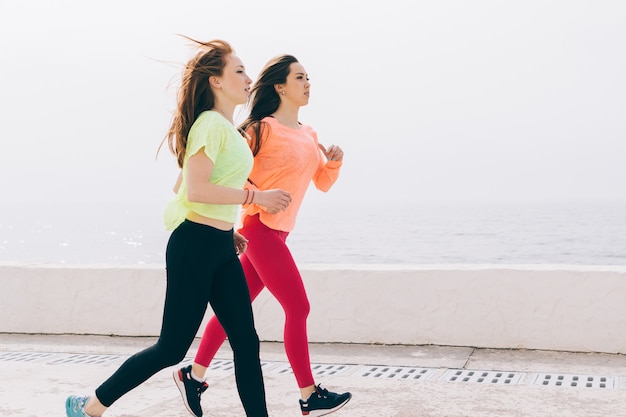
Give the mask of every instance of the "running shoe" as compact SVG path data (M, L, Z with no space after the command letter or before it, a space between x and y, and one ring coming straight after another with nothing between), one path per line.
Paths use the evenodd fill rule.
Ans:
M310 417L317 417L326 415L338 410L338 409L342 407L350 400L352 395L348 392L340 394L331 392L324 388L320 385L315 386L315 390L307 400L299 400L302 415Z
M185 406L192 415L196 417L202 417L203 414L200 402L202 393L208 388L208 384L205 382L200 382L193 378L191 374L192 365L174 370L173 375L174 380L181 394Z
M67 398L65 404L67 417L89 417L85 412L85 406L89 398L88 396L78 396L72 395Z

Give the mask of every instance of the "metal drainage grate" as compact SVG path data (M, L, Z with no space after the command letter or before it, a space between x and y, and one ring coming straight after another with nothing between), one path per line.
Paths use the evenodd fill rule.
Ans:
M525 379L529 385L582 388L616 389L620 386L619 377L566 374L537 373L529 374L530 378L525 378L527 374L522 372L488 371L479 370L447 369L438 381L510 385L522 384ZM342 375L349 372L360 377L401 380L427 380L438 374L443 369L388 366L361 366L338 364L312 364L313 373L317 376L326 375ZM0 352L0 361L58 364L92 364L105 365L118 364L126 360L128 356L112 355L78 354L37 352ZM287 374L292 373L290 364L282 362L261 362L262 370L269 374ZM232 372L235 368L232 360L214 359L209 368L214 371ZM186 356L185 360L190 362L194 359Z
M555 374L542 373L537 374L532 384L534 385L564 387L596 388L603 389L612 389L616 388L616 382L614 377L602 376L581 375L565 374Z
M358 376L365 377L407 380L425 380L431 378L437 371L437 369L425 368L402 367L382 366L365 366L358 374Z
M97 364L106 365L119 363L125 360L128 356L112 355L78 354L56 353L24 352L5 352L0 354L0 361L24 362L56 364Z
M346 373L350 370L351 366L342 364L338 365L332 364L311 364L312 373L316 376L326 376L330 375L334 376ZM292 368L288 363L280 362L261 361L261 366L265 374L293 374ZM214 359L211 363L208 369L211 371L223 371L230 372L234 371L234 362L231 360L224 360ZM194 359L186 356L185 361L191 361Z
M209 365L208 370L215 372L225 372L230 373L234 372L234 364L233 360L213 359ZM265 374L275 366L273 362L263 362L262 360L261 366ZM191 357L185 357L183 361L184 363L191 364L195 358Z
M234 362L231 360L224 360L214 359L209 366L208 370L215 371L223 371L230 372L234 371ZM186 357L185 361L193 362L193 358L189 357Z
M344 374L349 371L351 367L348 365L324 364L311 364L311 369L314 376L335 376L339 375ZM276 362L275 361L274 366L270 367L267 371L265 369L263 370L269 374L294 374L291 367L288 363Z
M445 372L441 379L442 380L450 382L465 382L490 384L509 385L518 385L525 375L525 373L512 372L494 371L470 370L451 369Z
M53 353L25 352L4 352L0 354L0 361L25 362L33 362L37 363L46 362L57 357L61 355Z
M70 355L50 361L47 363L56 364L65 364L69 363L76 364L91 364L108 365L120 363L127 359L127 356L109 355L95 355L73 354L75 355Z

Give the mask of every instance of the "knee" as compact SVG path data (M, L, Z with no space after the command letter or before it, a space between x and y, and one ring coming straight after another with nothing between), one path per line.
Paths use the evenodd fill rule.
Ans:
M285 308L285 314L288 318L292 319L301 320L306 320L310 312L310 305L309 300L305 297L304 299L296 303L291 304Z
M256 331L253 327L250 331L238 331L232 332L228 335L228 339L230 343L233 350L238 350L239 347L244 347L247 349L253 349L257 351L260 349L260 341Z
M162 364L166 367L175 365L183 361L188 349L180 346L168 346L164 344L158 344L158 342L156 347L159 353L158 356L161 358Z
M165 366L172 366L177 364L183 361L187 352L187 350L183 351L172 352L168 357L167 355L167 365Z

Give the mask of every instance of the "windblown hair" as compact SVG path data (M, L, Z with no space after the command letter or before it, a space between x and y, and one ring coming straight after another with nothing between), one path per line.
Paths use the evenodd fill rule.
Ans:
M282 84L286 82L290 69L290 65L299 61L293 55L280 55L270 60L263 69L251 91L251 108L250 113L243 123L240 125L240 129L244 131L251 127L253 135L251 144L252 153L256 156L260 150L261 146L261 138L264 129L269 129L269 126L261 122L262 119L274 113L278 108L280 104L280 98L275 88L275 84Z
M186 63L182 76L182 81L177 93L177 108L166 136L170 150L177 158L178 167L182 168L186 152L186 148L189 132L196 119L202 112L212 109L215 104L215 98L209 83L209 76L222 76L226 62L226 57L234 52L233 48L226 42L222 40L214 40L206 42L202 42L183 36L194 43L198 50L197 54Z

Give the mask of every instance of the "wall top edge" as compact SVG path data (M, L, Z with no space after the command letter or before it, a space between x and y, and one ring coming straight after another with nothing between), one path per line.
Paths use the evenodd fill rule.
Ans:
M430 270L445 271L455 270L462 271L501 270L542 271L589 271L612 272L626 272L626 265L578 265L556 264L325 264L321 263L311 264L297 264L301 270L322 271L360 270L367 271L426 271ZM153 264L75 264L53 263L34 263L4 262L0 261L0 268L50 269L115 269L148 270L163 270L165 265Z

